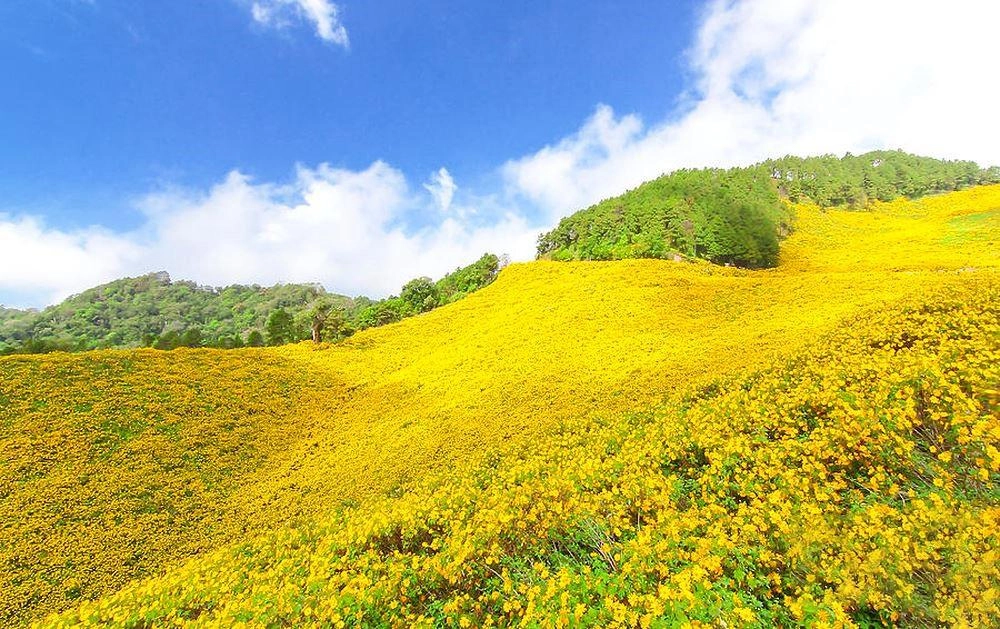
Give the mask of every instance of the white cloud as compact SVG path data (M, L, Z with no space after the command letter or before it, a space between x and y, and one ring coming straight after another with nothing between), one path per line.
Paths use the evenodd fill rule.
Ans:
M24 304L7 304L12 305L39 305L57 302L73 293L118 277L121 270L136 262L141 257L141 249L130 241L100 228L71 231L63 231L47 227L40 219L32 217L11 217L0 214L0 292L15 293L26 296L30 301Z
M443 167L433 174L428 182L424 184L424 188L431 194L441 212L447 214L451 208L453 200L457 187L451 175L447 169Z
M427 215L437 215L441 204L437 194L413 194L402 173L383 162L376 162L362 171L339 169L322 164L315 168L299 167L289 184L258 183L236 170L202 194L175 190L148 195L138 203L147 220L137 232L116 235L96 228L73 233L46 227L34 218L0 218L0 293L24 295L27 303L13 305L41 305L55 302L73 292L119 277L163 269L175 276L213 285L237 283L321 282L332 291L379 296L395 293L408 280L421 275L436 277L469 263L488 251L524 259L532 257L538 228L516 214L502 212L480 225L464 219L477 213L464 208L417 230L404 230L404 215L419 206ZM449 175L439 178L450 182L449 196L458 188Z
M602 105L577 133L522 159L509 162L503 167L505 177L515 191L525 196L547 211L547 218L554 221L561 213L579 208L600 197L624 190L625 184L634 180L637 174L627 168L612 169L608 167L622 158L624 153L637 150L642 123L636 116L627 116L616 120L610 107Z
M315 27L316 35L325 41L349 48L349 39L347 31L341 21L339 6L330 0L256 0L250 5L251 15L255 22L264 26L281 29L285 28L296 22L307 21Z
M893 0L865 1L766 0L742 2L717 2L708 7L689 57L696 84L673 119L647 127L635 116L616 117L610 107L601 106L577 133L527 156L509 161L502 169L510 191L536 204L553 219L679 167L743 164L779 155L859 152L875 148L897 148L938 157L972 159L984 164L1000 164L1000 129L995 112L1000 86L990 78L993 30L1000 21L1000 3L968 0L940 3Z
M175 193L151 197L143 204L150 218L147 260L156 268L167 268L176 275L215 285L256 282L261 283L320 281L333 291L385 295L398 290L405 281L421 274L436 277L471 261L487 250L529 255L524 243L533 244L534 230L516 216L502 217L493 224L476 228L452 217L411 233L401 227L403 214L422 204L426 212L429 199L412 195L402 173L383 162L376 162L362 172L333 168L325 164L313 169L300 167L293 182L286 186L253 183L248 177L235 171L206 194L195 198Z

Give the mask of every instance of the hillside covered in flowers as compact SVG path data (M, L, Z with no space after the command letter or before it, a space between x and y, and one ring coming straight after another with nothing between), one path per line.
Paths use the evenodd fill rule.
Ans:
M458 302L330 344L224 350L117 350L0 358L0 624L149 626L630 626L822 624L993 625L1000 616L1000 391L1000 186L983 186L917 200L874 202L865 212L789 206L792 227L775 269L751 270L684 261L538 262L510 265L491 285Z

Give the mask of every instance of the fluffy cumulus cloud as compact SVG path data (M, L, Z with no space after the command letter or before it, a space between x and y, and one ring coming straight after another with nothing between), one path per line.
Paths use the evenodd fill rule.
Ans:
M21 295L26 303L43 303L113 277L159 269L204 283L318 281L335 291L386 295L417 275L438 276L489 251L530 259L536 235L567 213L678 167L744 164L775 155L857 152L875 148L898 148L939 157L974 159L983 164L1000 164L1000 130L994 109L1000 90L990 74L994 25L1000 23L1000 3L966 0L948 2L762 0L714 3L707 6L689 54L692 84L669 119L648 124L635 115L619 115L604 104L570 136L500 166L501 190L463 191L444 167L421 186L411 186L401 172L380 161L361 171L301 166L288 183L259 182L234 171L209 190L154 194L142 201L147 223L133 234L112 234L96 228L72 233L49 229L38 219L0 216L0 295ZM279 26L295 19L309 19L324 40L348 45L335 5L327 0L256 0L252 6L257 21Z
M322 165L316 168L299 167L293 182L282 186L256 182L236 171L205 194L196 197L177 192L151 196L142 203L150 221L142 238L147 241L145 258L151 267L169 269L175 276L196 278L206 284L299 282L320 281L334 291L383 295L396 291L407 280L420 275L439 276L475 259L486 250L509 251L522 257L530 254L531 232L523 219L511 214L479 227L449 219L412 232L404 227L403 216L415 206L439 202L411 192L403 174L381 161L359 172Z
M778 155L856 152L877 148L899 148L936 157L974 159L983 164L1000 164L1000 126L995 121L994 105L1000 96L998 84L990 79L993 25L1000 23L1000 4L978 0L958 0L944 4L901 0L863 1L764 0L741 2L717 2L708 6L689 57L694 83L675 114L668 121L647 125L632 115L617 116L604 105L575 133L528 156L510 161L502 168L510 190L542 208L553 218L681 166L739 165Z
M251 15L255 22L264 26L281 29L302 21L310 23L315 29L316 35L325 41L345 47L349 46L348 32L340 20L340 10L338 5L328 0L256 0L250 5Z
M238 283L320 282L337 292L383 296L397 291L407 280L423 275L438 277L491 251L523 259L531 257L537 228L520 215L502 211L476 223L461 218L467 213L453 213L416 230L405 227L405 216L417 206L430 215L449 205L458 187L444 169L430 194L413 192L402 173L381 161L357 172L323 165L313 168L299 167L290 183L257 182L235 170L210 189L202 192L175 190L148 195L138 203L147 220L135 233L113 234L97 228L74 232L48 228L35 217L0 217L0 295L14 295L21 302L8 305L38 305L54 302L74 292L122 276L166 268L174 277L194 279L210 286ZM446 189L447 204L441 199ZM442 190L441 179L449 184Z
M128 239L99 228L95 228L66 232L47 227L40 218L28 217L11 217L0 214L0 292L22 296L26 305L39 305L56 302L81 289L116 278L123 269L129 268L141 259L141 248Z

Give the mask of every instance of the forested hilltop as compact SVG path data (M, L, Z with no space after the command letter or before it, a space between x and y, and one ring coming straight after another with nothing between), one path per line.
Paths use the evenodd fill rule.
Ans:
M875 151L856 156L782 157L744 168L718 169L683 169L660 177L563 219L555 229L539 237L537 257L559 260L606 260L611 259L688 257L705 259L711 262L753 268L773 267L777 264L779 239L790 231L790 218L784 198L795 202L811 202L824 207L866 208L871 201L888 201L899 197L916 198L929 194L1000 182L1000 167L980 168L975 162L941 160L895 151Z
M475 263L458 269L435 282L425 276L406 283L399 295L376 301L363 296L353 298L328 292L318 284L281 284L270 287L235 285L219 288L172 280L167 272L150 273L139 277L120 279L85 291L41 311L0 308L0 354L143 347L171 349L179 347L205 347L228 348L284 344L312 338L317 341L335 341L353 334L356 330L387 324L456 300L492 282L499 270L502 260L493 254L486 254Z

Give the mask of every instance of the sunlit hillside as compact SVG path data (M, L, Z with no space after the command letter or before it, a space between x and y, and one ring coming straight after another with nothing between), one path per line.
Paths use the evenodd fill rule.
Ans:
M310 344L258 350L109 351L0 358L0 623L23 622L69 608L54 624L88 621L140 625L184 618L203 624L249 621L296 625L324 619L332 623L402 625L442 618L473 625L518 621L656 624L723 618L732 623L859 618L981 622L996 613L995 588L1000 427L996 417L1000 185L850 212L797 206L794 234L782 244L780 267L759 271L656 260L515 264L494 283L458 303L318 349Z

